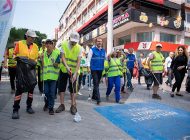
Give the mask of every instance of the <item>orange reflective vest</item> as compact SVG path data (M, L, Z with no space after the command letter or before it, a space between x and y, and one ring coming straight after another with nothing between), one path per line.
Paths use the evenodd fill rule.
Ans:
M19 52L15 55L18 56L23 56L33 60L37 61L38 55L38 47L34 42L32 45L31 44L29 49L26 43L26 40L22 40L18 42L18 48Z

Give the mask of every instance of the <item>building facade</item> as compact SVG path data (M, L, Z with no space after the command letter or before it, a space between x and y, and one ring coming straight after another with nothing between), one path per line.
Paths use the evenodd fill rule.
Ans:
M115 47L119 47L123 48L128 45L129 46L136 44L138 47L146 49L150 48L152 42L166 42L171 44L165 45L168 52L171 48L172 44L185 44L190 46L190 0L113 0L114 6L114 14L113 23L114 29L113 34L114 38L113 42ZM67 39L70 32L73 31L78 31L81 36L81 43L86 44L92 43L94 38L99 37L103 38L105 48L107 44L107 14L108 8L106 0L71 0L71 1L59 21L58 39L61 40Z

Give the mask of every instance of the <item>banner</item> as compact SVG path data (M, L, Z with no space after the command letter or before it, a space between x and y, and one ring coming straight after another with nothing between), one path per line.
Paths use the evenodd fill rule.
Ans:
M0 0L0 63L3 59L4 51L6 46L10 31L12 23L14 11L15 10L15 6L16 0Z

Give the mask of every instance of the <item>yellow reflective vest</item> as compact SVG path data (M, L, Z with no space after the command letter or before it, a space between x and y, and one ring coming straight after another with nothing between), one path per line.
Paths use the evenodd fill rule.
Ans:
M161 52L157 53L159 52L154 51L153 53L154 57L151 61L151 70L154 72L158 72L162 73L164 69L164 58Z
M77 44L71 48L69 48L69 42L65 41L62 43L62 48L64 52L64 54L66 61L67 65L71 68L73 74L74 73L76 72L77 61L81 48L82 47L78 44ZM60 68L63 73L67 73L66 67L62 64L61 64Z
M54 49L49 57L48 58L47 51L44 52L44 59L43 74L43 80L56 80L58 79L59 71L59 67L56 67L52 65L54 64L56 60L59 55Z
M9 53L8 58L8 67L16 67L16 61L13 57L14 52L14 48L10 48L9 50L8 48L8 55Z
M120 59L118 58L115 59L111 58L109 64L108 68L108 72L107 76L109 77L118 76L123 76L122 69L123 71Z

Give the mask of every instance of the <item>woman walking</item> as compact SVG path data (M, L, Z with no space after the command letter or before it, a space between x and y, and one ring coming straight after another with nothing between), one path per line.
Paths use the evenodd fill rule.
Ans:
M188 55L185 47L183 46L179 46L176 51L175 56L172 62L171 67L173 74L174 72L175 82L172 88L171 97L174 97L174 93L177 87L177 90L176 95L179 96L183 96L180 92L181 85L185 76L187 63L188 61Z

